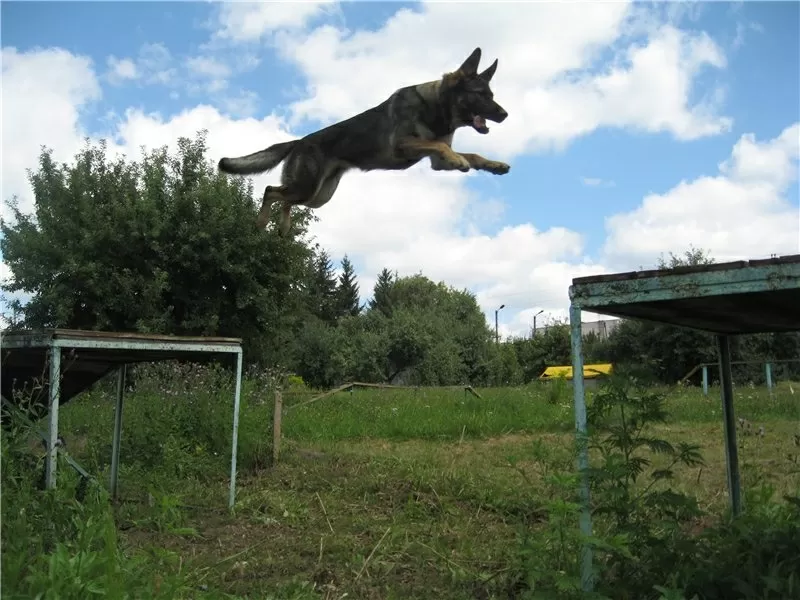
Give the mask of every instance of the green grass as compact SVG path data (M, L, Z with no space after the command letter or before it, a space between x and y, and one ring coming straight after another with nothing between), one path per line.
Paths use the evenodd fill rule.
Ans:
M283 451L279 465L271 465L272 393L249 380L244 387L240 431L238 495L235 513L226 512L232 409L231 386L224 376L205 373L142 378L125 403L120 486L123 501L112 509L124 555L142 557L145 571L136 580L158 587L158 578L181 577L180 597L317 598L366 598L507 598L517 584L508 577L518 564L520 534L541 529L548 497L548 473L572 470L570 450L574 425L570 387L558 391L539 384L513 389L480 389L482 400L457 390L355 390L295 408L291 407L314 393L284 394ZM800 422L800 385L780 384L771 397L764 388L737 388L736 414L765 427L765 436L740 436L740 457L744 484L771 483L778 493L798 493L800 474L794 438ZM667 389L670 420L657 431L669 441L699 443L707 465L678 471L674 488L695 494L703 507L721 514L727 504L719 390L712 388L706 398L699 389ZM100 388L73 400L61 410L61 427L71 453L105 484L108 476L113 418L113 395ZM537 441L546 449L547 462L535 461ZM3 517L18 510L4 494Z

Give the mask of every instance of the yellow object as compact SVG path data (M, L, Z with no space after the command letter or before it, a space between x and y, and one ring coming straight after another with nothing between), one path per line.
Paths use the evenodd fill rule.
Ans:
M573 376L573 370L572 366L553 366L546 368L544 372L540 375L539 380L548 380L562 377L566 379L571 380ZM610 375L612 371L612 364L590 364L583 367L583 375L585 379L590 379Z

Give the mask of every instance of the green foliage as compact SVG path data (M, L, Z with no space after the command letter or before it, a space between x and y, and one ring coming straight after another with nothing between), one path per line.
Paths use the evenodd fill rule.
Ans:
M746 512L738 518L712 522L700 511L695 497L676 491L670 485L678 467L703 465L698 446L682 442L675 444L654 434L654 426L668 422L665 395L638 388L630 380L613 377L593 399L588 412L592 465L589 473L594 536L586 540L577 533L581 505L576 492L579 484L574 453L560 453L535 442L527 458L539 467L536 485L523 467L521 457L510 457L510 463L528 482L542 490L546 515L544 527L520 530L516 565L510 572L510 584L519 589L518 598L626 598L670 600L741 598L794 598L800 591L800 499L787 495L785 504L773 500L774 491L766 485L749 491L746 498ZM580 590L580 555L585 542L594 547L595 593L588 596ZM700 534L690 531L701 517L708 524Z
M203 131L193 140L180 138L176 155L163 148L146 153L140 161L109 157L104 142L81 149L72 165L57 165L48 149L41 153L38 168L29 175L35 198L34 214L21 214L12 199L13 221L2 223L1 251L14 276L3 290L30 292L31 300L23 307L23 326L234 336L243 336L250 360L272 359L283 344L282 335L295 292L294 282L299 279L310 251L300 242L256 229L252 190L241 178L229 178L219 173L206 156L205 135ZM304 212L294 219L302 232L309 218Z
M492 356L491 335L482 312L473 295L434 282L420 275L397 278L383 270L381 287L376 286L376 298L367 311L357 316L340 317L337 327L328 327L321 321L308 320L298 337L295 353L295 369L312 387L328 387L348 381L383 382L426 385L485 384L495 377L490 364Z
M586 414L591 434L589 447L599 455L599 462L590 469L591 492L593 499L593 516L605 517L608 532L627 541L622 551L608 552L602 586L609 591L624 582L627 597L642 598L652 590L652 582L658 580L659 570L679 552L682 535L681 525L701 514L695 499L673 489L668 485L674 476L676 466L698 466L703 464L699 446L682 442L675 445L653 434L653 426L667 422L665 395L635 388L632 381L613 376L594 399ZM652 460L656 456L665 457L666 463L654 468Z
M558 404L570 401L571 386L567 381L565 377L558 377L546 383L547 387L547 399L549 404Z
M337 315L340 317L350 316L355 317L361 313L361 309L359 293L359 287L354 268L347 255L345 255L341 262L342 271L339 277L336 292Z
M392 293L393 285L397 278L396 274L394 274L385 267L379 274L373 290L373 297L369 304L370 310L376 310L382 313L386 316L390 316L393 308L393 295Z
M339 299L337 293L337 282L329 254L323 249L317 249L310 265L310 274L307 289L307 298L309 313L327 325L334 325L339 315Z
M580 571L580 560L583 541L578 529L578 518L581 508L577 494L579 479L573 468L575 453L549 449L540 440L531 444L529 456L525 457L535 464L538 483L543 500L544 526L536 530L521 528L518 534L517 562L510 578L513 586L521 588L520 598L530 600L549 597L570 598L581 598ZM513 456L508 458L510 466L519 472L529 486L536 485L524 469L519 466L521 457Z
M167 599L186 597L189 590L185 578L180 575L175 554L165 550L160 560L150 560L138 553L131 555L121 549L108 497L103 489L92 483L83 501L77 501L75 494L75 476L66 463L60 464L60 485L55 491L42 491L33 485L34 475L42 466L30 452L27 428L14 427L5 430L0 443L2 447L2 567L3 597L11 599L36 598L59 600L83 600L87 598L108 598L119 599L140 597Z
M767 485L753 490L747 497L747 510L740 518L724 522L703 532L694 542L693 551L682 556L671 582L673 589L681 589L685 598L702 598L712 600L731 598L755 598L775 600L800 597L800 500L796 497L786 497L784 502L775 501L773 490Z

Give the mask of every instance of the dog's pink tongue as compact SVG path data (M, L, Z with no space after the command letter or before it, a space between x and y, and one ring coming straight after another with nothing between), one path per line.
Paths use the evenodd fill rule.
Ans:
M473 124L476 129L482 129L486 128L486 122L484 118L481 116L477 115L473 117Z

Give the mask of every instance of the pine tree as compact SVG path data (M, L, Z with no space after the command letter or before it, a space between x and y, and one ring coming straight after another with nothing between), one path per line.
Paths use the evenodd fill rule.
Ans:
M346 254L341 261L342 272L339 278L337 293L337 311L339 317L346 316L359 316L362 307L359 303L359 287L357 282L354 268Z
M387 316L391 316L393 305L393 287L397 279L396 274L394 274L385 267L380 273L373 290L373 299L369 302L370 309L379 311Z
M337 316L337 283L330 257L326 250L320 249L313 260L312 275L309 290L310 312L328 324L335 324Z

